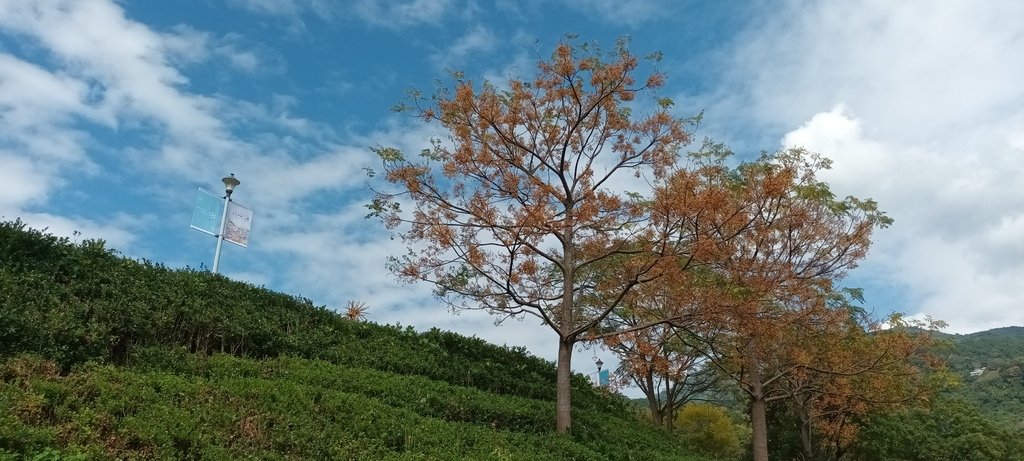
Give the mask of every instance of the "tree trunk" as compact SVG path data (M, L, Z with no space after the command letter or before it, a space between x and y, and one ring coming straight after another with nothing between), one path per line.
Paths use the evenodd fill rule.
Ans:
M810 421L809 412L806 408L796 410L800 421L800 436L804 459L808 461L812 461L815 459L813 442L812 439L812 426ZM809 403L805 403L805 405L810 405Z
M672 432L674 429L674 421L677 409L677 405L673 391L672 381L667 375L665 379L665 393L664 404L662 408L662 413L663 425L668 432Z
M651 413L651 420L653 425L657 426L661 426L663 423L663 419L661 409L659 403L648 397L649 408Z
M654 384L653 375L649 370L644 379L646 386L644 389L648 402L651 415L652 423L656 426L661 426L663 423L661 408L657 393L658 391Z
M557 366L556 385L556 431L561 434L569 434L571 427L571 358L574 345L572 339L560 338Z
M766 413L766 402L763 387L762 378L756 357L755 358L748 349L749 384L749 391L751 399L750 408L750 412L752 428L752 449L754 461L768 461L768 447Z
M763 396L752 397L750 410L751 414L752 432L752 448L754 461L768 461L768 446L767 435L766 412L766 403Z
M575 328L574 296L575 280L575 249L573 245L573 229L565 229L562 236L563 254L562 266L563 270L563 280L561 302L557 319L558 323L556 329L559 333L559 346L556 381L556 432L560 434L568 434L571 429L571 359L576 337L570 333ZM566 206L566 220L571 222L572 216L572 206L569 202Z
M836 461L840 461L846 453L846 449L843 448L838 445L841 445L837 442L834 456L834 460Z

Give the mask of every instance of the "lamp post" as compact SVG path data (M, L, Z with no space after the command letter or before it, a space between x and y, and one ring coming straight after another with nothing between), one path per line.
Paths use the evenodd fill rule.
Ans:
M240 181L235 178L233 172L229 176L222 178L225 188L224 204L218 233L215 253L212 270L213 273L218 273L219 263L227 221L228 207L234 188L240 184Z
M595 364L597 367L597 383L599 387L604 387L605 383L602 379L602 373L601 373L604 362L599 358L595 357Z

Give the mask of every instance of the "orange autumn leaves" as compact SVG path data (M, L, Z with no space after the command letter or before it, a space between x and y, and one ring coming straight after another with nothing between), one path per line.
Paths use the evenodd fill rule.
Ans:
M416 245L417 253L394 259L393 266L400 275L442 285L442 291L477 295L490 306L528 303L535 309L547 309L560 295L559 278L590 260L598 260L620 253L627 244L658 238L646 223L650 219L639 200L608 189L608 182L618 173L664 175L674 163L679 148L690 140L682 121L660 109L645 117L632 117L622 104L663 84L664 78L654 74L637 87L632 76L639 60L622 47L605 56L593 50L564 43L557 47L550 60L539 63L536 77L530 80L510 79L502 89L488 82L478 86L457 76L452 92L443 91L430 100L417 100L406 107L425 120L437 122L451 135L446 142L435 141L419 161L384 154L386 180L401 187L396 194L378 194L375 201L387 226L402 229L401 237ZM408 213L391 206L401 203L414 208ZM562 247L571 246L571 262Z
M735 167L726 148L709 143L693 155L680 155L690 140L688 120L670 114L671 101L653 94L664 84L664 76L656 72L643 79L633 79L640 61L621 45L606 54L592 46L562 43L538 66L534 78L477 84L456 73L452 88L442 88L428 99L413 91L410 103L400 106L422 120L439 125L449 135L410 159L395 148L378 147L386 180L394 190L378 190L369 208L407 245L407 253L391 257L388 267L403 280L433 283L436 294L454 308L485 309L501 316L534 316L559 336L558 389L558 430L567 430L569 362L575 343L604 338L634 344L637 351L654 350L640 332L649 327L690 329L696 338L761 338L762 349L715 340L714 348L736 352L736 357L717 355L723 367L740 366L770 354L783 336L782 323L819 299L866 254L873 229L889 222L871 200L836 199L815 174L829 166L827 159L799 149L783 151ZM660 358L651 362L666 371L675 366ZM641 193L625 193L623 184L633 184Z
M814 404L807 414L819 432L848 441L856 432L851 420L873 406L863 402L893 402L882 397L883 388L901 396L918 390L902 386L917 369L909 363L928 341L927 335L867 334L865 326L851 321L852 310L827 305L839 281L867 254L873 230L892 222L872 201L849 197L837 199L816 175L830 164L820 156L797 148L763 156L759 160L728 169L722 160L730 155L721 145L706 144L700 153L691 157L689 168L678 170L656 189L651 206L652 218L668 237L664 242L674 264L662 264L659 280L632 291L624 305L591 334L595 338L605 337L608 347L624 352L622 371L633 378L654 372L666 382L683 376L670 362L651 354L679 341L688 341L698 353L738 384L757 405L751 406L756 459L767 458L765 403L783 399ZM665 321L677 334L643 334L631 328ZM872 386L855 386L854 391L838 396L863 374L873 376ZM813 374L815 386L785 387ZM898 346L894 338L918 347ZM815 412L829 406L827 418ZM694 350L679 360L691 360ZM671 409L673 401L662 404Z
M665 79L656 73L638 83L632 76L640 62L621 44L607 54L590 45L560 44L548 60L540 62L532 79L511 79L500 86L487 82L477 85L455 73L453 87L426 98L413 91L410 103L399 106L423 120L440 125L449 135L446 140L436 140L416 159L409 159L393 148L376 148L384 164L385 179L398 190L378 192L369 208L410 247L408 253L391 258L390 268L403 279L433 283L439 296L455 308L484 308L503 316L534 315L558 334L560 346L558 410L560 431L568 430L568 387L572 346L590 329L614 309L629 290L657 275L658 260L649 256L666 248L658 242L667 234L652 225L645 197L625 193L611 186L639 176L658 181L673 170L679 149L689 141L685 120L670 115L665 103L642 115L635 115L630 103L660 87ZM586 267L612 260L620 261L607 280L588 278ZM605 301L602 305L578 303L583 298Z

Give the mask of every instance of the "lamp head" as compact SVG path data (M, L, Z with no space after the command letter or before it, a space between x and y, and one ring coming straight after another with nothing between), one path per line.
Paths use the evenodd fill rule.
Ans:
M603 365L603 361L599 358L595 361L598 371L601 371Z
M222 178L222 182L224 183L225 187L225 192L229 197L232 193L234 188L240 184L240 181L235 178L233 172L229 176Z

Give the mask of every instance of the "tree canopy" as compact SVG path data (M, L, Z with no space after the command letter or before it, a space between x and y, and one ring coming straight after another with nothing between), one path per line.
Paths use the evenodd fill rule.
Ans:
M863 326L850 324L851 310L830 305L842 279L867 255L873 231L892 222L873 200L836 196L817 174L832 167L827 157L799 148L784 149L738 164L726 146L707 141L698 152L682 155L681 150L689 141L688 120L671 115L672 101L653 94L665 81L658 72L636 81L639 60L620 42L610 54L571 40L558 44L550 58L539 61L534 78L477 83L459 73L429 97L415 90L399 109L440 127L448 136L434 140L414 158L393 147L377 147L387 185L378 188L368 208L407 246L407 253L390 258L389 267L401 280L432 283L437 296L456 309L484 309L503 318L533 316L558 335L556 429L563 433L571 430L570 362L577 342L602 340L623 356L623 375L646 388L654 417L678 410L698 369L712 366L736 382L749 398L754 459L767 460L766 405L773 400L821 398L825 391L804 378L842 387L834 377L870 372L897 375L903 371L884 356L865 364L849 358L850 346L865 338ZM913 350L893 344L892 362L903 364ZM806 412L804 421L823 421L819 413Z
M400 107L429 122L436 122L449 133L448 139L435 141L414 160L392 147L378 147L386 179L397 191L378 191L369 208L410 247L408 254L391 259L390 267L401 279L424 281L435 285L437 294L456 308L483 308L502 316L532 315L551 328L559 337L557 430L565 433L571 428L569 382L572 350L582 335L606 317L634 287L655 278L660 258L646 256L663 254L667 234L650 219L644 201L615 187L615 181L647 175L657 181L673 168L679 148L689 141L685 120L670 115L665 99L644 116L635 115L629 102L662 86L665 77L655 72L639 82L633 76L640 62L621 41L611 53L603 54L595 45L560 43L550 58L539 62L534 79L511 79L500 86L488 81L478 85L456 73L451 90L442 89L428 100L415 91L411 102ZM581 275L588 267L610 259L620 262L597 284ZM598 289L606 303L577 302Z

